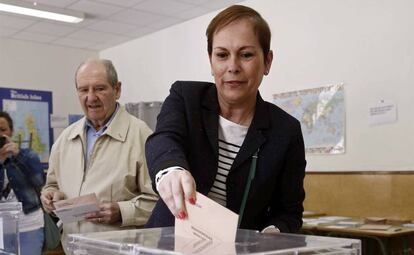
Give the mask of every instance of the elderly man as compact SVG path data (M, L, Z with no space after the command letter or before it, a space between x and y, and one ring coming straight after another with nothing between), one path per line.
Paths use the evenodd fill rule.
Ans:
M117 103L121 93L121 84L118 80L115 68L110 60L90 59L80 65L77 70L75 76L77 92L85 117L65 129L53 145L50 157L46 183L42 191L41 200L46 210L50 212L55 209L53 202L64 199L72 198L91 193L95 193L99 201L100 212L88 214L85 221L63 224L63 234L118 230L124 227L143 226L150 215L157 198L152 189L145 159L144 144L151 131L145 123L126 112L125 108Z

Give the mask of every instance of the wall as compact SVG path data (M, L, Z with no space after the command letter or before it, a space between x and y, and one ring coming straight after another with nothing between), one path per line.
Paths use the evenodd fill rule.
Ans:
M308 155L308 170L328 171L333 170L414 170L413 148L414 144L414 116L411 112L414 89L414 34L412 30L414 22L410 14L414 7L414 1L408 0L281 0L253 0L241 2L258 10L269 23L273 33L272 44L275 54L275 58L270 75L265 78L261 86L261 93L264 98L271 101L274 93L310 88L341 82L345 83L346 107L346 153L341 155L321 156ZM122 102L162 100L167 96L169 87L174 80L203 80L212 81L206 50L205 29L215 12L127 43L102 51L99 55L113 60L124 83ZM370 103L382 99L392 99L398 104L398 122L393 124L370 127L367 118Z
M367 172L348 172L330 172L332 173L320 172L311 172L306 174L304 185L306 196L304 203L305 210L320 212L329 215L339 215L363 218L364 217L384 217L390 219L414 219L414 188L413 190L414 174L411 172L375 172L371 171Z
M53 95L53 113L57 114L70 114L82 112L76 94L74 82L74 72L81 61L93 56L98 56L98 52L74 49L65 47L51 46L51 45L0 38L0 86L3 87L52 91ZM61 130L56 130L55 137L59 134Z

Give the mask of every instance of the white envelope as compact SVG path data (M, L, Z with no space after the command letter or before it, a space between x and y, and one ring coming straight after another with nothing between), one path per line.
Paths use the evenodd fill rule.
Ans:
M199 239L200 241L213 242L235 242L238 222L238 215L230 210L224 207L202 194L197 192L196 197L197 204L193 205L186 201L185 204L187 210L188 216L185 220L175 219L175 235L186 238Z
M64 224L72 222L80 221L85 219L85 214L94 212L99 211L99 207L97 198L95 193L94 193L66 200L61 200L54 203L55 208L54 212L60 219Z

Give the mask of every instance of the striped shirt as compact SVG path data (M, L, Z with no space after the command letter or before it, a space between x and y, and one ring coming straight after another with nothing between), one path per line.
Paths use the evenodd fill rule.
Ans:
M230 121L220 116L219 119L219 126L218 130L219 140L218 142L219 146L218 169L213 186L207 196L212 199L221 205L226 206L227 197L226 184L227 177L235 158L240 149L248 131L248 127L237 124Z

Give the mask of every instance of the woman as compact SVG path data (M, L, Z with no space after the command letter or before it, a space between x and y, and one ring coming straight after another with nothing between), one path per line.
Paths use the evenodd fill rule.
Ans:
M213 19L207 28L208 52L215 84L204 82L177 82L173 85L160 113L155 133L148 138L146 145L146 156L153 183L161 198L158 202L147 225L149 227L169 226L174 225L174 216L184 220L187 216L184 199L194 204L196 199L196 190L204 194L239 214L240 227L268 232L296 232L301 228L304 196L303 182L305 166L304 146L299 122L276 106L263 100L258 90L263 77L269 73L273 57L270 47L270 30L266 22L255 10L244 6L234 5L224 10ZM248 175L256 170L249 189ZM246 192L247 200L242 201Z
M9 202L14 201L18 201L22 203L23 213L19 218L20 246L20 254L24 255L28 254L32 255L41 254L44 240L44 235L43 231L44 223L43 212L40 205L39 192L45 181L45 176L39 158L35 153L28 149L19 149L19 146L11 140L13 129L13 121L7 112L0 112L0 136L5 138L5 143L0 149L0 176L1 200Z

